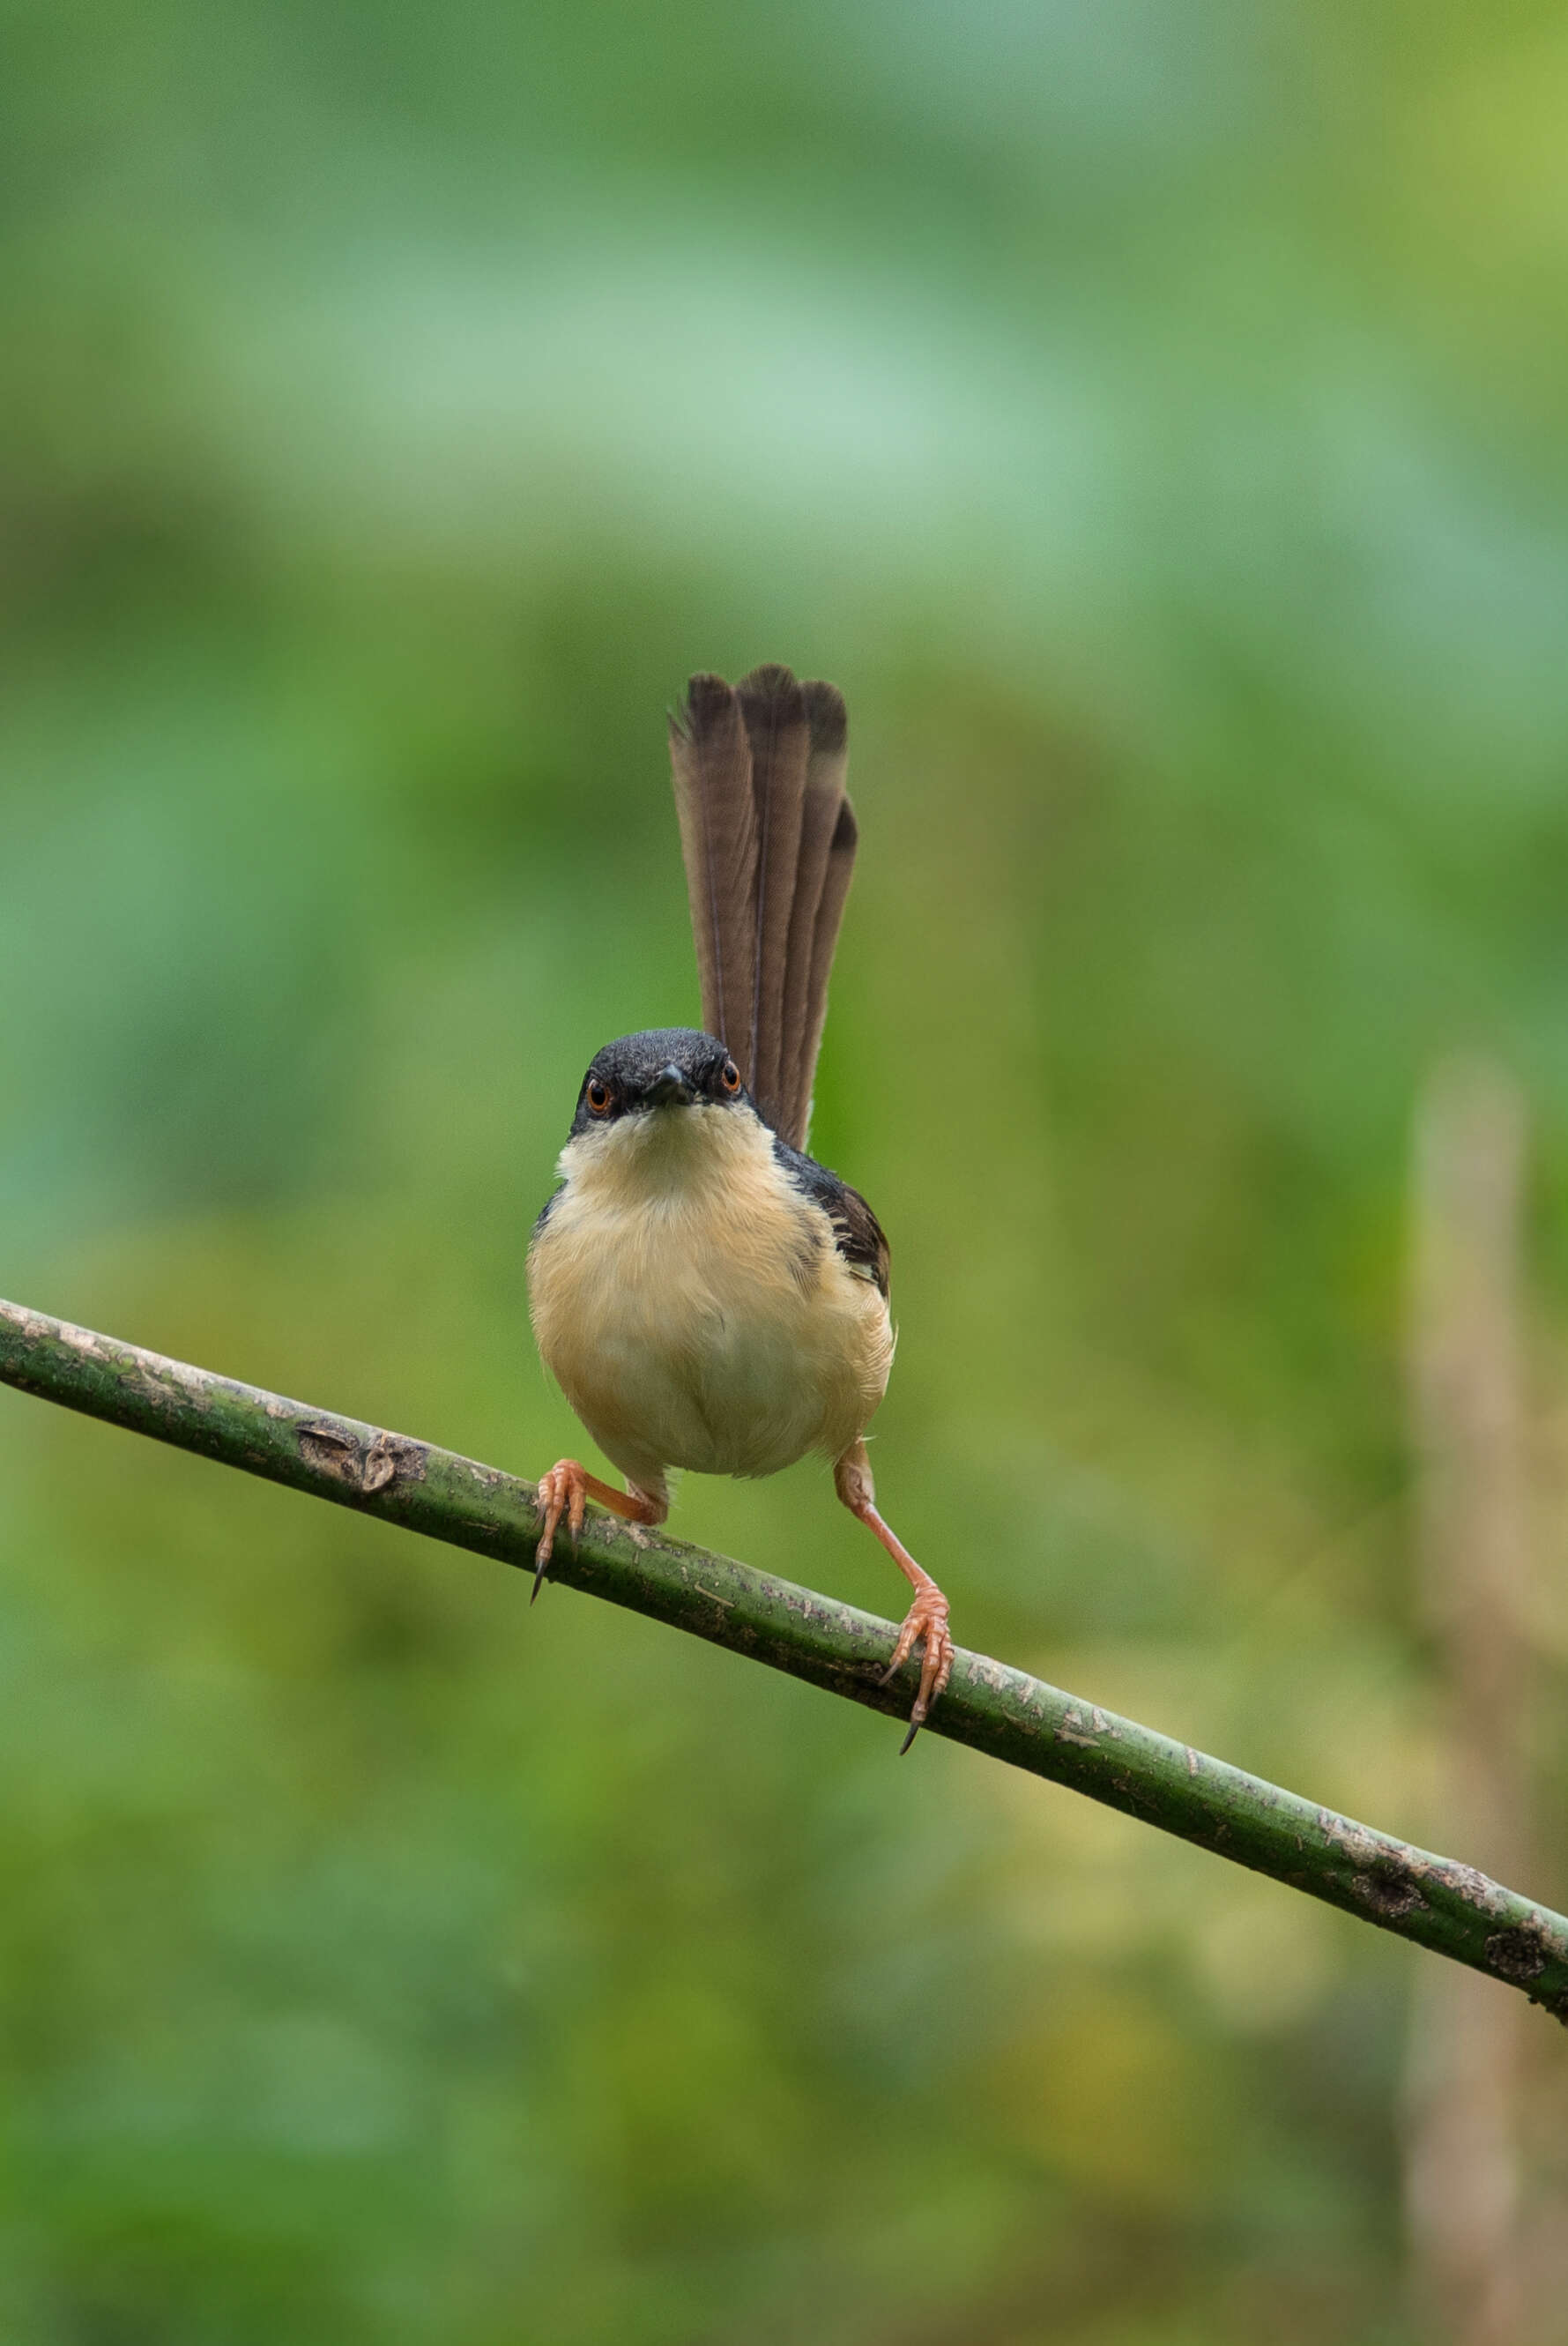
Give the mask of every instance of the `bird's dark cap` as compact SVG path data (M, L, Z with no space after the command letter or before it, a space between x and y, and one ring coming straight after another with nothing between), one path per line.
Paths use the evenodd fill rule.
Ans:
M655 1108L702 1104L755 1111L744 1085L732 1088L724 1082L725 1070L734 1065L725 1043L697 1029L650 1030L622 1037L601 1047L585 1072L571 1128L572 1137L629 1115L650 1112ZM606 1105L598 1106L596 1086L607 1096Z

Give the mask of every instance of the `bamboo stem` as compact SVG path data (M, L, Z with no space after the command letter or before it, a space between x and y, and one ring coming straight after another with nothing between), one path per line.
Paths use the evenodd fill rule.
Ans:
M1460 1862L1414 1848L1000 1663L960 1648L950 1684L927 1729L1050 1780L1517 1987L1568 2022L1568 1921ZM0 1382L293 1488L531 1571L538 1529L532 1484L432 1445L265 1392L10 1303L0 1302ZM622 1605L902 1720L908 1713L916 1666L886 1688L881 1681L896 1635L893 1625L738 1562L594 1515L580 1542L558 1541L551 1578Z

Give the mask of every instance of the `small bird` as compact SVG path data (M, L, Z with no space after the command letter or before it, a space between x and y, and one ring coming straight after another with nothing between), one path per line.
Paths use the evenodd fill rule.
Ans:
M921 1647L921 1674L904 1751L946 1686L953 1662L946 1598L880 1516L863 1433L886 1389L893 1352L887 1239L867 1200L805 1151L830 967L859 839L845 786L848 717L838 689L766 665L733 687L716 675L697 674L670 721L670 752L706 1028L640 1032L605 1045L587 1067L551 1196L534 1229L526 1267L538 1349L584 1425L627 1480L624 1494L566 1457L540 1480L535 1596L563 1515L575 1536L590 1498L638 1526L666 1520L671 1468L749 1478L774 1474L812 1451L832 1460L837 1494L887 1550L915 1590L886 1678Z

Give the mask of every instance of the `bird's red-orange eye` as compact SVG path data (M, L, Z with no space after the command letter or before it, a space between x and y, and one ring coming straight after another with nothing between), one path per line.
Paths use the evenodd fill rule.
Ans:
M728 1059L725 1064L721 1072L721 1081L724 1087L728 1092L736 1093L741 1088L741 1076L736 1063L731 1059Z
M596 1115L604 1115L609 1108L611 1097L608 1086L598 1078L592 1078L588 1084L586 1093L587 1101L591 1110Z

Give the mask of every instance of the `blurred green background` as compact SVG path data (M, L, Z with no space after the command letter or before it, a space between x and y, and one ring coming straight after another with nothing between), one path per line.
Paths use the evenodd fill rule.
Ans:
M888 1515L950 1592L959 1637L1410 1837L1441 1846L1400 1366L1411 1110L1430 1065L1460 1046L1513 1069L1533 1121L1529 1281L1540 1526L1539 1895L1568 1904L1562 1433L1568 1422L1568 39L1557 7L1102 0L321 9L148 3L14 16L5 46L0 399L0 1292L225 1372L534 1474L578 1438L531 1351L522 1258L587 1057L611 1035L697 1014L662 716L690 670L781 659L846 689L863 847L833 997L813 1144L871 1198L891 1234L901 1345L875 1457ZM901 1767L891 1726L563 1590L530 1612L520 1578L25 1401L0 1400L0 2333L33 2346L1134 2346L1403 2340L1398 2115L1410 1993L1432 1958L929 1737ZM688 1483L672 1529L891 1614L901 1586L809 1464L761 1487ZM1540 2015L1527 2042L1561 2108L1568 2061Z

